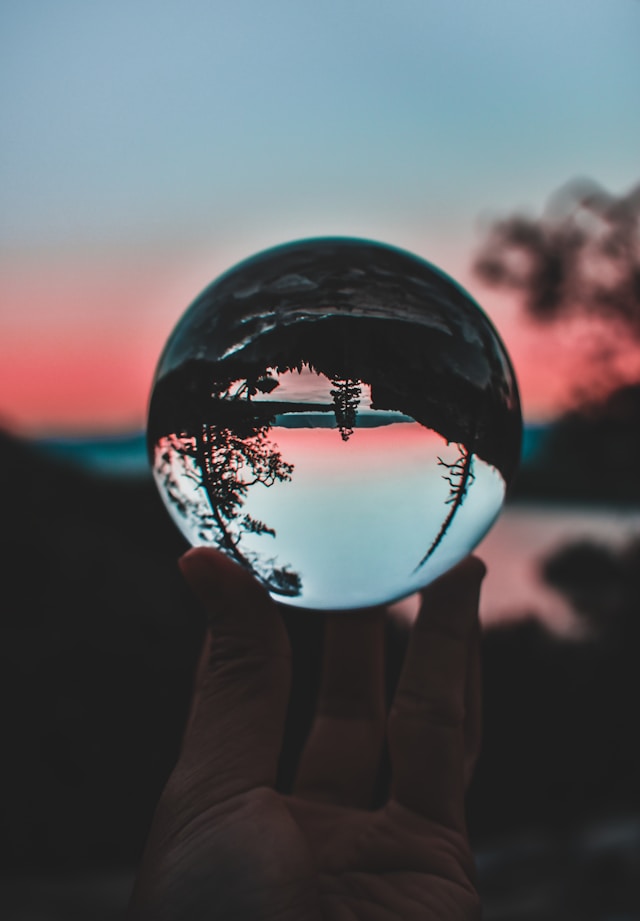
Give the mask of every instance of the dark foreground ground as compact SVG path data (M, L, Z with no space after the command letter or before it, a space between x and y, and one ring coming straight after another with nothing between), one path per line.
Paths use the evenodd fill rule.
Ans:
M150 481L93 477L41 455L9 436L0 436L0 474L5 485L0 543L0 657L2 757L0 761L0 917L9 921L120 919L154 805L175 759L203 627L199 612L177 576L176 559L185 546L166 517ZM485 741L468 804L487 921L640 919L640 611L640 548L632 543L618 552L588 544L566 548L548 563L544 576L567 595L591 624L593 640L581 644L555 641L533 622L487 633L484 638ZM296 665L289 725L291 743L283 755L281 781L286 786L310 720L321 639L321 617L288 618ZM389 694L401 663L406 636L400 627L389 625Z

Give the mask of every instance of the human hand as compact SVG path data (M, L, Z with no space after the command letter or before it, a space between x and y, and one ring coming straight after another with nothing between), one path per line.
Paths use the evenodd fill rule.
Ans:
M464 817L464 794L480 743L480 672L477 606L484 565L469 558L424 590L390 714L384 712L383 609L327 615L322 679L315 721L300 762L293 794L278 794L275 782L290 686L290 646L277 605L249 574L214 549L191 549L181 560L182 572L208 613L211 627L197 671L194 698L180 757L159 802L129 908L130 921L356 921L469 921L481 917ZM392 770L391 794L384 808L368 809L386 737Z

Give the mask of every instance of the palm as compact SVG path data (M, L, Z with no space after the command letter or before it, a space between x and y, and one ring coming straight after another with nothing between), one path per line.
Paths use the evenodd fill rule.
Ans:
M331 921L342 919L414 919L439 921L472 917L477 909L477 896L468 876L472 871L472 862L465 836L449 832L424 820L392 801L374 813L342 807L330 807L292 798L287 805L313 857L322 918Z
M233 799L198 817L191 826L173 827L164 839L163 853L154 855L159 877L152 882L160 904L167 904L167 894L180 891L181 919L193 917L184 910L196 890L199 904L233 905L238 917L268 919L271 911L278 921L351 921L442 920L477 917L477 897L470 881L472 861L464 835L448 831L417 816L393 801L375 812L313 802L302 798L282 796L264 787ZM244 872L223 872L240 857ZM233 840L241 841L242 855L233 855ZM173 803L172 814L180 814L181 803ZM187 859L191 870L186 878L182 868ZM232 823L233 839L228 833Z

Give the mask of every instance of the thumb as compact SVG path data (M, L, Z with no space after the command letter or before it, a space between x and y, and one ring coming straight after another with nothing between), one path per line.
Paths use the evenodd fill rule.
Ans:
M179 564L186 581L205 609L210 626L197 674L192 709L176 771L192 790L200 788L209 806L259 786L274 786L282 739L290 685L290 648L287 633L277 608L265 589L248 573L221 553L210 548L195 548L184 554Z

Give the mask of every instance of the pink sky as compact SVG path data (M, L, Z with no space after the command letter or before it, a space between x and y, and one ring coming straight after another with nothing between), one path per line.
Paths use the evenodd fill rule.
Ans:
M59 259L22 258L5 267L0 284L0 297L3 307L3 334L0 343L0 423L22 434L127 431L143 428L154 369L165 340L184 309L209 280L233 262L219 255L216 266L199 254L192 256L159 251L134 258L105 258L103 254L82 254ZM480 290L471 278L461 279L487 309L511 354L520 386L525 419L536 422L554 416L567 404L568 396L586 371L576 372L576 357L584 353L584 328L578 323L569 328L538 327L524 320L519 306L504 296ZM627 358L628 371L640 372L638 350Z
M101 254L82 254L46 259L35 255L6 266L0 282L0 301L3 306L3 333L0 343L0 420L14 430L26 434L87 431L95 432L139 430L144 424L151 381L161 349L181 311L204 283L205 278L192 278L192 266L161 252L128 262L120 256L111 259Z

